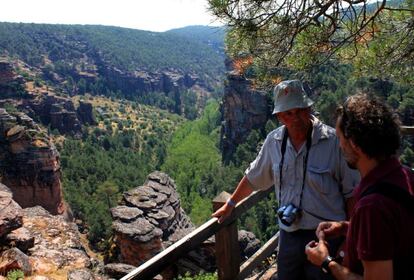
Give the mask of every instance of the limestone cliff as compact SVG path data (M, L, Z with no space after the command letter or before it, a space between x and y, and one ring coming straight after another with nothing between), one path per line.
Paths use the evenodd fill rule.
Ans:
M224 94L221 107L222 115L221 138L221 147L223 162L228 163L236 150L238 145L244 142L252 130L257 129L264 130L266 123L270 117L271 111L271 101L265 92L254 89L252 82L243 76L232 71L227 73L227 80L224 91Z
M62 214L65 210L62 193L60 166L59 154L54 145L46 133L26 115L22 113L16 113L10 114L4 109L0 107L0 182L5 184L12 190L14 198L19 205L24 208L40 205L53 214Z

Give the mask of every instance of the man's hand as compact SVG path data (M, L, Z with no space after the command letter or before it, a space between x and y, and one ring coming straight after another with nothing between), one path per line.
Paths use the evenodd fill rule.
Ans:
M321 222L318 226L317 230L316 231L316 235L319 237L321 232L324 233L324 238L326 237L327 239L336 238L346 234L348 226L348 222L335 222L331 221L333 222Z
M226 203L221 207L218 210L212 214L212 217L217 217L218 219L218 223L221 223L230 216L232 211L234 208L234 206L231 206L227 203Z
M314 241L309 242L306 246L305 248L305 252L309 261L315 265L317 266L321 266L322 262L326 259L329 254L327 243L325 240L325 235L323 231L320 231L318 236L319 240L318 242Z

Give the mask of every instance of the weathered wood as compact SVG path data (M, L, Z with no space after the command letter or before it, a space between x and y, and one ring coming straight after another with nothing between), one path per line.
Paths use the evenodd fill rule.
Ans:
M248 274L249 276L253 270L254 269L263 261L267 258L275 251L278 246L279 238L279 232L277 232L272 238L267 241L263 247L262 247L253 255L245 262L243 264L240 269L239 277L237 278L241 280L247 278Z
M216 261L218 276L218 280L231 280L236 279L239 273L240 265L241 261L240 256L240 250L238 240L237 221L235 221L218 231L215 235L215 249ZM223 192L213 200L213 211L216 211L225 204L230 195L230 194Z
M401 133L404 135L414 135L414 126L401 126Z
M217 232L217 231L233 222L237 218L270 193L272 190L271 187L268 191L255 192L253 193L238 204L233 211L231 216L221 224L217 223L218 218L213 218L208 221L195 230L178 241L143 264L132 271L121 279L122 280L138 279L142 280L149 279L157 274L168 265L177 260L181 256L197 247L205 240Z

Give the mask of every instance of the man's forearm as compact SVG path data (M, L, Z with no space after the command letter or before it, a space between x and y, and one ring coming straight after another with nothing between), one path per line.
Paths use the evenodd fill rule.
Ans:
M253 192L253 189L251 184L248 180L246 176L244 176L239 183L237 187L231 196L230 199L236 203L238 203L239 202L248 196Z

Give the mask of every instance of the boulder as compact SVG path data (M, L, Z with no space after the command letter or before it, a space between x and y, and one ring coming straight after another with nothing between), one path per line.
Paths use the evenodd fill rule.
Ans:
M34 246L34 238L26 228L21 227L21 228L16 229L6 236L6 241L10 246L15 247L26 253L28 250Z
M16 248L12 248L10 249L5 251L1 253L0 260L1 268L0 266L0 271L21 270L25 274L23 275L28 276L32 274L32 267L28 256Z

